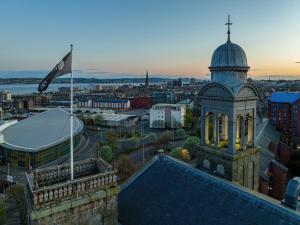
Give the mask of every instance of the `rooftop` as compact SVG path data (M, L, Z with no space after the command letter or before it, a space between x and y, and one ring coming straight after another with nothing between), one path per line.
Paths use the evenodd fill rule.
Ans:
M119 114L111 113L102 113L97 115L101 115L104 121L117 121L115 122L127 120L128 118L135 117L134 115Z
M300 100L300 92L274 92L270 95L272 96L268 99L272 102L277 103L287 103L292 104L299 100Z
M257 224L264 225L291 225L300 224L300 214L282 205L277 201L268 197L223 179L212 176L200 170L191 167L184 163L167 156L162 155L156 157L151 161L140 171L133 177L128 180L121 188L118 201L119 213L119 220L122 225L129 225L133 224L146 225L164 225L168 224L177 225L195 225L193 224L218 225L236 224L243 225Z
M185 105L183 104L177 104L163 103L159 103L152 106L153 107L185 107Z
M28 118L29 119L22 120L2 130L0 134L4 135L3 136L3 141L0 145L6 148L17 150L33 152L39 151L45 149L63 142L70 138L70 113L60 108L55 108L38 114ZM74 117L74 135L78 134L83 128L83 122L76 117Z

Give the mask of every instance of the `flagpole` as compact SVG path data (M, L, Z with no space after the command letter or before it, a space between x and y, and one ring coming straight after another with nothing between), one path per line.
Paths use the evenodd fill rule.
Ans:
M71 180L72 182L74 177L73 172L73 138L73 76L72 63L72 59L71 61L71 73L70 96L70 166ZM72 54L73 48L73 44L71 44L71 54ZM72 57L72 55L70 56Z

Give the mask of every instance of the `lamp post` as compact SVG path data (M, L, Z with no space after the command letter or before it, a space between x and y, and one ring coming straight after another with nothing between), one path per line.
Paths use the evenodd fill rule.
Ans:
M100 131L100 127L97 127L97 128L98 137L100 132L100 142L98 139L97 152L97 157L100 157L100 143L102 140Z

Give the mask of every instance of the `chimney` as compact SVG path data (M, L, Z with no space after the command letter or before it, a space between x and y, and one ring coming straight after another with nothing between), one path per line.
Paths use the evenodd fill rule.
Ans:
M300 209L299 194L300 196L300 177L295 177L289 181L287 186L285 194L285 198L282 200L282 204L288 207L297 211L299 211Z

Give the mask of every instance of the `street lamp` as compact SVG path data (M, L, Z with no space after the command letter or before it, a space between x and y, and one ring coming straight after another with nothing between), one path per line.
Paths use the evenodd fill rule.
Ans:
M100 157L100 151L99 153L100 149L100 142L103 140L101 140L102 138L101 137L100 135L100 137L101 139L100 139L100 141L98 139L97 152L97 156ZM97 131L98 135L99 136L100 131L100 127L97 127Z

